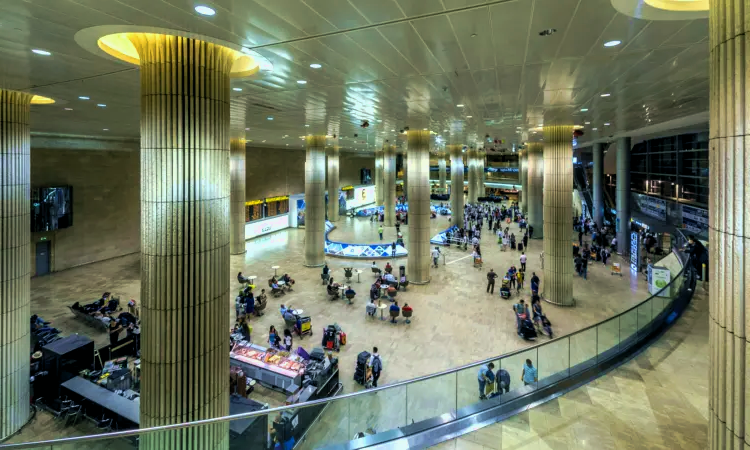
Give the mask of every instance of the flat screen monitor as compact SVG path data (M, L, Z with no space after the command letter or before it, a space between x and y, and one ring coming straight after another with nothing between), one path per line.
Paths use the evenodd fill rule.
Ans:
M72 226L72 186L60 186L58 187L39 187L31 188L31 232L41 232L50 231L67 228Z

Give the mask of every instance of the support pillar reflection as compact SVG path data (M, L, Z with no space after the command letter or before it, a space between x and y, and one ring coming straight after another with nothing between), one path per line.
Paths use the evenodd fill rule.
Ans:
M384 226L391 227L395 226L396 191L396 146L384 144L383 167L383 186L384 204Z
M527 153L525 150L521 150L519 154L519 174L521 186L521 197L520 206L521 209L525 214L528 210L528 181L527 158Z
M527 180L528 194L527 202L529 226L533 227L532 238L539 239L544 237L544 214L543 201L544 179L544 165L543 146L539 143L529 143L526 150L527 154L527 166L528 176Z
M140 57L141 97L141 302L142 333L140 426L151 427L206 419L228 415L229 345L226 335L229 324L229 280L230 142L229 73L234 60L233 51L217 45L183 37L135 33L129 37ZM185 449L200 448L227 449L229 436L227 422L193 429L178 429L141 436L140 449Z
M446 156L444 151L442 151L437 154L438 161L439 175L439 193L445 195L443 194L447 194L446 184L447 172Z
M592 185L593 191L593 195L592 216L595 224L599 227L603 227L603 188L602 184L603 176L603 143L595 143L592 148L593 156L593 181Z
M573 210L572 201L573 183L572 141L574 126L544 126L544 193L543 197L544 213L544 281L543 298L554 304L564 306L573 306L573 277L572 238L573 228L572 224Z
M616 235L617 239L617 252L623 255L629 253L630 239L630 219L631 215L630 208L630 193L631 189L630 182L630 165L631 139L628 137L622 137L617 140L617 168L616 189L617 231Z
M476 150L469 148L466 153L467 155L468 177L468 195L467 202L470 204L475 204L477 201L477 163Z
M409 181L408 204L409 224L407 269L410 282L416 284L427 284L430 280L430 196L429 173L429 156L430 132L421 130L408 130L407 135L407 151L409 155L408 176Z
M403 195L408 199L408 181L409 183L408 176L408 153L404 152L402 156L403 183L402 187L403 189Z
M750 359L750 346L748 342L748 328L750 321L748 282L750 278L750 219L748 171L750 157L748 115L748 39L750 28L747 3L722 1L711 1L709 11L710 93L709 169L710 179L709 216L709 374L709 398L708 441L710 450L750 449L750 396L748 392L748 363Z
M464 227L464 173L464 169L462 145L447 145L451 160L451 195L450 193L452 216L452 224L460 227Z
M325 262L324 244L325 236L325 188L326 170L325 136L306 136L306 142L307 146L305 168L305 267L316 267L323 266Z
M15 433L28 421L30 412L30 399L29 378L30 332L29 319L31 315L30 304L30 136L30 110L31 94L0 89L0 232L0 326L0 408L0 441Z
M246 219L245 215L246 189L246 142L244 128L241 132L232 130L233 135L230 141L230 183L231 187L230 198L230 254L235 255L245 253L245 227Z
M327 148L328 157L327 161L328 175L327 173L328 186L328 220L331 222L335 222L339 221L339 204L338 200L339 186L339 149L337 145Z
M483 149L477 151L478 163L477 188L477 202L480 197L486 197L485 178L486 152L484 149Z
M376 206L382 206L384 203L384 154L385 144L382 149L375 151L375 176L374 180L375 190L375 198Z

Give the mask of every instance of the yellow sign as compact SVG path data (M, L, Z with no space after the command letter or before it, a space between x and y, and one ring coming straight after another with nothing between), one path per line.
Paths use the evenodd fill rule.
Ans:
M252 201L248 201L244 204L247 206L249 206L261 204L263 203L263 200L254 200Z
M266 202L270 202L287 200L290 198L287 196L276 196L278 197L265 198Z
M353 190L354 188L354 187L350 185L342 188L341 189L342 191Z

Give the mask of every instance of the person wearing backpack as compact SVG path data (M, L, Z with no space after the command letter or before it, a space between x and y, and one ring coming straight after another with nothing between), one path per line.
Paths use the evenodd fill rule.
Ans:
M381 374L382 370L382 361L378 352L378 348L373 346L373 350L370 359L368 363L372 371L373 379L373 387L377 387L377 382Z

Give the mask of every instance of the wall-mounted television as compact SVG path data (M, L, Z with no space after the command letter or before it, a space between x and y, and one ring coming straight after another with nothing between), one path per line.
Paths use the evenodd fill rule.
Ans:
M73 225L72 206L72 186L60 186L56 187L31 187L31 232L41 232L50 231L67 228Z

